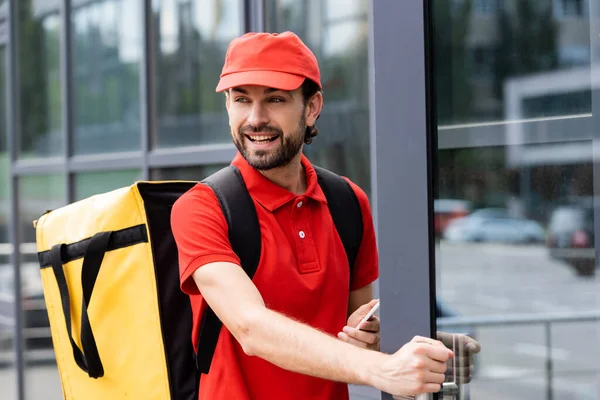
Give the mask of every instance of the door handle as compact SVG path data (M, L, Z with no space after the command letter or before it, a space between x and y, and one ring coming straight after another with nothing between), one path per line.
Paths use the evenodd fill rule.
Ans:
M458 385L454 382L444 382L440 391L438 394L440 399L443 396L457 396L459 392ZM417 400L433 400L433 393L424 393L415 396L414 399Z

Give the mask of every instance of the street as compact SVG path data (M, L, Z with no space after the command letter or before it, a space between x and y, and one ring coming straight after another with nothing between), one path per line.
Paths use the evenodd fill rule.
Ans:
M482 317L528 314L539 317L549 313L565 313L598 310L598 279L579 277L566 265L549 259L546 248L539 245L518 246L495 244L440 243L436 251L438 299L462 317ZM600 348L598 341L600 337L599 323L593 322L560 322L551 326L552 354L552 380L548 380L546 369L547 354L544 325L524 325L475 327L474 332L482 347L482 351L476 358L476 371L474 381L463 390L470 393L470 399L512 400L517 399L548 399L547 394L550 388L553 400L599 399L598 380ZM35 363L28 368L26 387L29 400L61 400L61 389L55 364ZM13 369L6 367L10 354L5 354L0 360L0 385L3 389L3 399L16 400ZM353 400L364 400L378 398L375 390L352 387ZM50 352L37 351L29 353L35 359L51 358Z
M462 317L526 314L541 316L548 313L565 313L598 310L598 279L575 276L571 268L548 257L546 248L539 245L516 246L512 245L450 243L442 242L436 251L438 300L442 300ZM548 381L545 368L547 354L544 325L515 325L478 328L474 331L482 346L482 352L477 358L475 379L470 385L471 398L500 400L517 399L547 399ZM599 399L598 385L599 327L598 322L554 323L551 328L553 374L551 383L552 399Z

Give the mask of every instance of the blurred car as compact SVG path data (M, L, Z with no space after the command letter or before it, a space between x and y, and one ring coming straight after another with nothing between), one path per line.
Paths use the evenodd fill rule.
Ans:
M454 220L449 225L445 232L444 236L448 241L467 242L500 242L517 244L534 243L543 243L546 237L543 227L537 222L529 219L514 218L509 216L504 208L488 208L475 211L467 217Z
M566 205L555 208L550 217L548 227L548 233L546 241L550 256L554 259L562 261L568 264L574 269L577 274L584 276L590 276L595 274L596 266L595 259L594 236L593 206L589 205Z
M25 346L29 349L38 348L52 348L52 344L49 321L45 302L39 268L39 264L26 262L21 265L23 323L24 329ZM15 321L14 314L14 279L12 266L3 263L0 267L0 350L7 350L12 348L12 340Z
M456 199L436 199L434 202L434 232L436 237L442 237L449 223L453 220L467 216L471 210L471 204L469 201Z

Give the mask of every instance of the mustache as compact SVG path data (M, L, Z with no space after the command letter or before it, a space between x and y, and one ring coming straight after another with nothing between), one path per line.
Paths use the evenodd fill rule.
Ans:
M282 135L283 133L281 129L267 124L262 124L257 126L249 125L245 125L240 129L240 133L246 135L253 133L263 132L267 132L279 135Z

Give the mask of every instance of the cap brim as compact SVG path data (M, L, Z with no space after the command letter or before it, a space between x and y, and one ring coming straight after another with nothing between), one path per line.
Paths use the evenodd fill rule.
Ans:
M283 72L273 71L246 71L228 74L222 77L221 78L215 92L220 92L235 87L251 85L263 86L283 90L294 90L300 87L305 80L304 76L297 75Z

